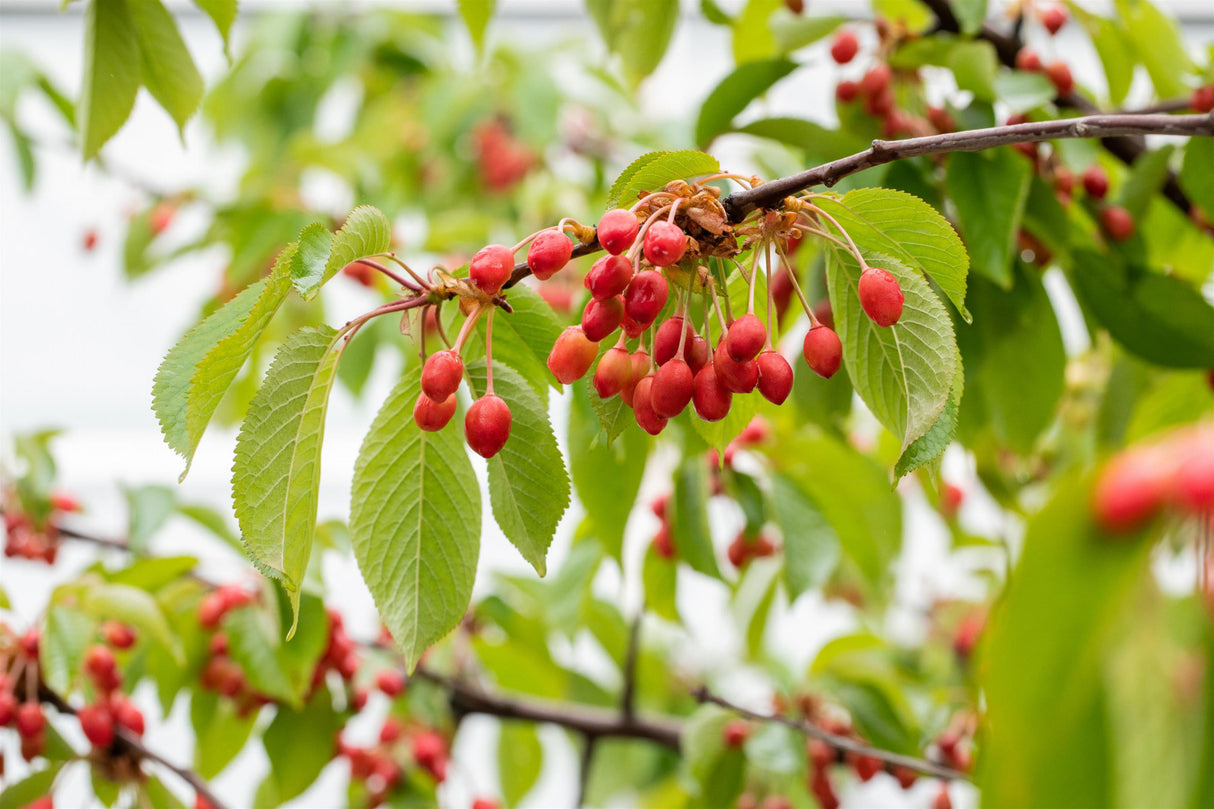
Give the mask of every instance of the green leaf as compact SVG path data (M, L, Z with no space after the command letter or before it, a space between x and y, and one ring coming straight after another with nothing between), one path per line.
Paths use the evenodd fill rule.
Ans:
M257 720L257 713L253 712L243 717L238 714L238 708L232 700L220 699L218 695L198 689L191 693L190 711L191 723L195 736L193 769L204 779L214 779L243 750Z
M488 460L490 499L495 519L507 537L541 577L546 573L546 554L557 527L570 502L569 477L548 418L546 405L513 369L494 362L494 391L508 403L512 417L509 440L500 452ZM467 365L467 375L474 398L484 396L487 388L486 367L483 360Z
M106 583L89 586L83 590L80 606L84 612L98 619L121 621L134 627L141 635L155 640L171 653L177 662L182 662L182 652L180 644L170 631L169 625L160 604L146 591L124 584Z
M607 205L608 209L619 206L630 207L639 199L642 193L661 190L669 182L679 179L688 179L717 173L721 170L718 161L710 155L694 150L651 152L640 156L616 178L609 191Z
M1169 165L1174 148L1171 144L1160 148L1143 152L1132 166L1119 194L1119 201L1137 221L1141 221L1146 210L1169 177Z
M1176 23L1147 0L1116 0L1115 4L1127 39L1132 43L1135 52L1150 76L1157 95L1162 98L1186 97L1190 93L1185 79L1196 71Z
M421 431L412 420L412 410L420 389L420 378L412 374L402 379L378 413L362 445L353 478L350 530L355 556L381 615L412 670L423 651L451 631L462 618L470 600L479 549L481 514L479 487L457 428L432 433Z
M840 555L840 542L837 534L813 497L788 476L777 474L771 477L771 500L774 520L781 530L783 541L783 578L790 602L796 600L802 593L822 585L836 568Z
M183 133L185 124L198 108L203 93L204 83L179 32L173 17L159 0L126 0L134 27L142 59L142 81L156 101L168 112Z
M760 96L797 67L797 63L783 58L741 64L715 87L701 106L695 133L696 142L702 148L707 147L715 137L728 131L734 118L746 108L756 97Z
M857 392L877 418L906 448L931 428L945 407L957 368L957 351L951 318L922 277L898 262L870 256L874 263L894 275L901 286L905 301L900 321L888 328L879 327L862 311L857 291L860 273L853 256L837 250L828 265L828 281L836 328L842 341L844 361Z
M85 12L84 71L78 107L83 155L86 161L96 156L102 147L123 125L132 111L141 79L140 51L135 28L127 0L91 0Z
M290 276L295 289L306 301L314 298L321 286L352 261L386 252L391 248L392 234L391 224L382 212L372 206L360 206L352 211L342 228L331 236L321 224L310 225L300 233L299 247L290 263Z
M28 806L38 799L52 794L52 789L59 773L63 766L63 762L53 762L47 766L29 774L22 780L7 784L0 796L0 809L21 809Z
M497 759L502 796L507 807L517 806L537 782L543 763L543 750L534 724L524 722L502 721L499 726L499 736L497 748Z
M1214 211L1214 138L1206 137L1190 138L1185 147L1183 165L1179 175L1179 180L1182 187L1196 206L1207 212Z
M677 608L677 558L667 559L659 555L651 545L646 548L642 570L642 581L645 607L661 617L674 623L682 623Z
M1029 163L1012 150L1005 148L978 153L960 152L949 156L946 181L949 193L955 202L958 222L974 269L1007 289L1012 284L1011 261L1017 253L1017 240L1031 173Z
M344 723L342 718L334 709L328 688L322 686L301 710L293 710L285 706L279 708L263 736L263 742L270 765L270 777L274 783L278 800L284 803L303 793L316 779L322 770L333 758L333 740Z
M242 607L228 613L223 617L222 626L229 642L229 656L240 665L250 686L256 691L283 701L293 707L301 704L300 696L292 686L278 656L281 645L278 635L280 629L269 613L257 607Z
M494 318L493 341L494 360L515 369L531 386L541 398L545 397L548 386L560 391L561 386L547 368L547 357L564 327L551 308L534 290L520 284L509 290L508 297L513 311L512 315L497 311ZM475 327L481 340L466 345L464 356L466 364L484 356L484 337L486 333L486 324L483 318Z
M744 785L745 757L740 749L726 748L723 738L724 726L736 716L716 705L703 705L685 723L681 733L680 746L684 754L683 767L694 783L698 785L701 798L715 806L731 806Z
M483 51L486 28L494 12L496 0L458 0L458 6L460 14L478 53Z
M836 15L819 16L815 15L795 15L778 12L771 20L771 26L778 52L782 54L789 54L820 40L831 34L842 25L846 23L848 18Z
M816 202L837 219L863 252L871 250L886 254L924 273L936 283L966 321L971 317L965 307L965 298L969 258L959 236L948 221L933 207L919 198L903 192L877 188L867 188L851 191L838 200L821 199Z
M638 429L624 431L621 440L609 445L596 417L592 401L599 397L589 384L574 384L568 431L569 467L579 500L585 509L595 536L615 559L621 559L625 527L631 512L629 505L636 501L649 450L649 442Z
M1076 251L1071 281L1080 300L1094 317L1129 351L1144 359L1166 367L1183 368L1214 368L1214 310L1197 289L1177 278L1139 269L1128 270L1112 258L1087 251Z
M141 559L118 570L109 576L109 580L116 584L125 584L150 592L155 592L168 585L179 581L198 565L198 558L191 556L173 556L171 557L156 557Z
M996 100L996 91L995 80L999 70L999 60L993 45L985 41L974 40L957 44L951 51L947 65L953 71L959 90L972 92L976 98L983 101L992 102Z
M317 518L321 452L328 401L340 355L340 334L327 326L295 332L280 348L249 408L237 441L232 481L232 494L243 543L258 568L280 578L291 597L293 609L297 609L301 586L310 556ZM288 637L296 630L293 622Z
M836 159L866 150L870 145L844 129L832 129L808 120L783 117L759 119L739 127L734 131L774 140L826 161Z
M587 6L608 49L618 57L628 81L634 88L657 67L666 51L679 18L678 0L587 0Z
M24 189L27 193L33 189L36 173L36 167L33 142L13 121L7 121L8 129L12 138Z
M761 660L763 641L781 567L780 561L767 558L753 561L744 570L730 606L731 611L739 627L744 631L746 658L752 662Z
M699 456L695 456L685 460L675 474L673 491L668 505L670 526L679 558L686 562L695 570L709 576L719 578L720 574L715 555L707 510L710 493L706 460Z
M48 607L39 647L39 660L41 675L50 688L59 693L69 693L74 679L81 670L86 648L90 645L98 625L97 620L74 608L53 604Z
M139 789L146 797L150 805L159 809L186 809L186 805L157 778L153 776L148 778L140 783Z
M986 17L988 0L953 0L952 7L954 14L961 26L962 32L968 35L974 35L982 29Z
M169 487L157 485L123 487L128 509L128 523L127 542L132 551L138 554L146 552L151 539L161 528L175 509L175 492Z
M958 367L957 378L950 392L943 411L929 430L904 449L895 466L895 479L899 479L907 474L940 458L952 441L957 431L959 406L961 398L963 382L962 368Z
M236 18L238 7L238 0L193 0L195 5L210 17L223 40L225 53L229 55L229 36L232 25Z
M618 395L604 400L592 388L592 378L586 380L583 384L589 395L589 399L606 437L607 443L610 447L619 436L628 432L634 432L640 428L635 425L634 411L626 405Z
M998 100L1004 104L1014 113L1024 113L1050 102L1056 97L1056 90L1051 82L1043 74L1018 71L1007 71L998 73L994 80L994 89ZM1024 162L1023 156L1020 161Z
M740 65L748 62L769 59L776 55L776 43L773 28L770 24L773 15L782 5L782 0L747 0L733 23L732 50L735 64Z
M1091 39L1104 69L1110 100L1114 105L1121 105L1125 100L1132 81L1135 67L1140 63L1127 31L1115 21L1092 13L1075 3L1068 1L1069 10L1083 26Z

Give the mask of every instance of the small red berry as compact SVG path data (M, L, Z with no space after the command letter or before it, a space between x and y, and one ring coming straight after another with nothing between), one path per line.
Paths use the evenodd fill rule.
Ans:
M382 744L391 744L403 737L404 728L400 721L392 716L388 716L384 721L379 734L379 739Z
M619 296L600 300L593 298L586 305L581 320L581 329L585 338L596 343L608 337L619 328L623 320L625 312L625 299Z
M149 215L149 224L153 234L158 235L168 228L174 218L176 211L176 207L169 203L162 202L153 207Z
M548 280L571 260L573 245L569 238L561 231L554 229L541 231L532 242L528 252L527 263L533 274L538 280Z
M1167 498L1172 476L1172 465L1155 446L1128 450L1113 458L1100 474L1092 494L1092 506L1096 522L1107 531L1114 533L1126 533L1137 529L1153 517Z
M37 658L39 654L40 638L40 630L36 627L30 627L22 636L19 643L22 653L29 658Z
M694 387L694 375L685 361L676 358L661 366L656 373L652 387L651 402L654 412L664 418L673 418L680 414L691 401Z
M1046 67L1046 75L1054 86L1059 95L1065 95L1070 93L1074 88L1074 80L1069 67L1066 63L1059 61L1055 61Z
M599 397L605 399L620 393L632 380L632 359L626 350L617 346L608 350L599 361L592 382Z
M667 419L657 414L653 407L651 398L654 381L654 375L647 375L637 383L633 394L632 403L635 418L639 426L651 435L657 435L664 429L667 423Z
M50 496L50 503L52 510L61 512L76 513L82 511L82 507L76 499L70 495L63 492L53 492Z
M598 223L597 237L600 244L610 255L618 255L626 251L634 242L639 230L639 223L635 215L631 211L616 208L605 213Z
M472 801L471 809L500 809L500 804L496 801L488 798L478 797Z
M40 704L36 702L26 702L17 707L15 721L17 730L20 736L27 739L35 737L44 731L46 721Z
M624 305L626 315L637 323L646 326L652 323L665 305L669 295L669 286L665 277L657 270L647 270L639 273L632 278L624 294Z
M1056 3L1052 3L1040 10L1040 20L1042 24L1051 35L1056 34L1064 26L1068 19L1068 15L1066 9L1062 6Z
M474 255L470 265L469 277L475 285L488 295L495 295L512 275L514 264L514 256L512 250L507 246L495 244L484 247Z
M591 341L580 326L570 326L563 331L554 344L547 361L547 367L561 384L570 384L584 376L596 359L598 350L597 343Z
M1094 199L1101 200L1106 196L1109 189L1109 177L1105 170L1097 163L1093 163L1083 173L1082 180L1085 191Z
M217 626L226 611L227 607L222 596L217 591L208 594L199 602L198 613L199 624L205 628L213 628Z
M649 374L652 362L649 353L642 348L638 348L636 352L631 355L632 375L630 381L620 392L621 398L627 406L632 407L635 389L641 380Z
M663 522L652 541L652 547L655 553L665 559L672 559L676 555L676 551L673 541L673 537L667 523Z
M209 643L209 652L214 656L223 656L228 653L229 643L226 633L222 632L216 632L212 637Z
M708 340L698 335L689 335L684 347L684 356L693 373L698 373L703 367L709 363L709 349Z
M1203 444L1195 444L1187 448L1188 457L1181 461L1176 472L1174 498L1176 502L1181 508L1198 515L1214 510L1214 445L1214 440L1208 440ZM1214 437L1214 433L1207 433L1208 436Z
M1128 210L1119 206L1109 206L1101 209L1099 214L1102 227L1112 240L1120 242L1125 241L1133 236L1135 229L1135 222Z
M1214 111L1214 84L1209 84L1201 87L1194 91L1191 98L1190 105L1193 110L1197 112L1209 112Z
M938 792L933 800L932 809L952 809L952 804L947 782L942 782Z
M107 643L115 648L124 650L129 648L135 643L136 637L135 631L127 625L117 621L106 621L102 628L102 633Z
M726 747L733 748L738 748L742 746L749 737L751 733L751 727L749 723L744 720L738 719L734 719L727 722L724 726L722 732L722 739Z
M891 773L895 778L902 789L907 790L911 788L918 778L918 774L913 770L907 767L898 765L892 768Z
M365 287L373 287L375 283L375 271L372 267L360 262L353 262L344 266L341 272L342 275L350 278Z
M487 394L470 405L465 417L465 432L467 443L478 454L487 459L497 454L504 446L509 438L511 423L511 413L507 403L495 394Z
M956 123L952 116L946 109L940 107L928 106L928 120L937 131L942 133L953 132L956 128Z
M82 730L87 739L97 748L108 748L114 739L114 723L109 711L99 705L89 705L80 709L77 714Z
M1016 68L1022 71L1031 72L1040 72L1043 68L1043 64L1037 52L1029 47L1023 47L1016 53L1015 64Z
M850 753L848 753L846 757L847 762L856 773L860 781L866 782L872 779L877 773L881 772L883 766L881 761L875 757Z
M849 30L842 30L834 37L830 51L833 60L840 65L849 63L855 57L859 50L859 42L855 33Z
M200 793L196 793L195 805L195 809L215 809L214 805Z
M435 763L446 756L446 747L443 738L435 732L426 730L413 737L411 748L413 757L419 765L428 769Z
M793 371L791 366L783 356L774 350L769 350L761 353L757 359L759 371L758 390L767 400L777 405L782 404L787 398L791 392L793 384Z
M892 274L880 268L868 267L863 271L858 286L858 295L862 307L871 320L881 327L889 327L895 324L901 317L904 301L904 295L897 281Z
M686 235L678 226L666 221L658 221L651 224L645 235L643 251L646 259L655 267L666 267L677 263L683 256L686 249Z
M859 86L857 82L848 80L843 80L838 83L836 87L835 94L837 101L844 103L852 103L859 93Z
M85 669L89 675L95 679L108 678L116 669L115 657L109 647L95 643L86 652L83 663Z
M803 347L803 356L809 368L819 375L825 378L831 378L840 368L842 356L842 348L840 339L835 331L824 325L819 324L811 328L804 338Z
M0 691L0 726L7 726L13 722L16 716L18 703L13 693L6 691Z
M390 697L395 697L401 694L405 690L406 682L404 675L399 671L392 669L385 669L378 672L376 676L376 685L382 692Z
M712 422L719 421L727 416L730 410L732 402L732 392L721 385L718 380L715 365L707 364L695 375L693 395L692 399L696 412L702 420Z
M941 511L945 517L951 519L955 517L964 499L964 494L963 490L954 484L948 482L944 482L941 490L940 505Z
M633 270L632 263L622 256L605 256L596 261L584 279L584 285L591 293L594 298L601 300L612 298L624 292L633 276Z
M443 350L431 354L424 364L421 377L421 387L424 394L436 402L442 402L457 391L463 376L464 364L459 353L453 350Z
M665 320L658 328L654 336L653 349L653 360L661 367L676 356L682 333L685 332L684 347L695 337L694 327L682 317L676 316Z
M766 327L760 319L753 314L747 314L735 320L729 327L725 339L725 343L730 356L735 362L744 362L755 358L762 349L767 339Z
M866 114L876 118L885 118L895 109L896 101L892 90L887 84L874 94L867 96L864 107Z
M437 402L429 398L424 392L418 396L413 412L414 421L423 431L435 432L440 430L447 425L455 413L457 405L457 398L454 393L441 402Z
M113 714L115 722L120 726L127 729L137 736L141 736L145 730L144 715L133 703L126 699L120 699L113 704Z
M357 688L354 692L351 699L351 707L355 713L362 711L365 707L369 698L369 691L365 688Z
M713 362L718 382L725 388L734 393L748 393L753 391L758 382L759 371L757 363L753 360L742 362L736 362L729 355L725 342L721 341L714 352Z
M85 232L82 241L83 249L90 252L96 248L99 239L99 235L96 229L90 229Z
M888 88L893 72L887 63L880 63L868 71L862 78L859 85L860 92L867 96L874 96Z

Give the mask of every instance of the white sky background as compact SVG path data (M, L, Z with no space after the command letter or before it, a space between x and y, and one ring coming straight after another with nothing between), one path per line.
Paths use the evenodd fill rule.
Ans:
M225 258L220 250L192 256L133 284L122 280L119 253L126 214L142 203L138 191L81 163L69 149L39 149L37 187L29 196L22 191L7 132L0 135L0 438L52 425L67 431L56 445L63 485L91 508L78 524L97 533L118 535L124 530L125 508L117 484L174 483L183 465L163 442L150 406L151 381L162 356L194 319L198 304L212 291ZM104 150L107 161L166 190L201 182L218 194L232 190L241 168L239 154L216 154L197 122L187 128L184 148L169 117L142 92L131 120ZM79 89L82 58L80 4L64 15L49 13L59 2L0 1L0 47L22 49L72 95ZM900 596L908 608L892 621L911 638L921 629L913 613L943 594L980 595L963 564L947 559L944 534L925 506L910 502L906 522L910 551L900 563ZM656 113L689 117L730 65L692 57L692 47L729 49L725 33L698 20L680 26L668 57L645 87L645 103ZM391 384L394 369L384 362L361 402L336 386L327 424L320 517L346 516L351 471L362 435ZM691 665L729 658L740 643L728 616L724 588L687 573L680 577L680 598L693 635L680 642L680 656ZM825 641L853 626L848 611L806 595L792 609L778 609L767 645L798 667L806 664ZM66 546L56 569L0 558L0 574L22 626L37 615L55 584L73 576L93 559L90 551ZM491 35L517 42L581 30L581 3L556 0L503 1ZM493 721L473 717L465 726L445 806L466 806L472 793L496 793ZM178 489L184 500L209 503L230 515L229 476L235 433L212 428L203 440L189 477ZM547 767L527 806L560 806L572 803L577 762L559 730L544 728ZM833 83L821 81L821 72L805 71L780 86L767 103L770 109L829 121ZM360 636L372 636L379 621L352 562L328 559L330 584L341 588L343 609ZM260 745L249 748L214 784L233 807L247 804L266 767ZM191 13L182 18L182 32L209 84L225 70L218 37L207 18ZM844 793L845 805L926 805L936 787L923 783L905 796L886 776ZM1043 54L1066 53L1080 82L1100 84L1102 72L1089 48L1070 26L1054 44L1038 43ZM491 570L529 571L492 523L487 506L479 585ZM182 732L189 717L180 704L167 723L151 721L147 742L181 763L191 758ZM1199 15L1185 33L1190 47L1202 47L1214 34L1214 2L1172 0L1177 13ZM343 801L344 764L335 764L294 807L336 806ZM351 284L332 284L326 291L332 323L366 310L373 300ZM27 130L56 142L65 138L54 116L42 103L22 104ZM626 556L637 563L657 521L640 508L630 524ZM212 576L235 579L248 567L218 550L206 560ZM582 511L574 504L553 547L552 568L558 567ZM189 525L174 523L173 537L160 552L197 553ZM767 696L756 680L740 677L733 696L763 708ZM168 237L185 243L205 224L187 211L174 224ZM630 611L639 599L635 587L621 594L617 575L608 571L597 583L604 593L619 594ZM740 139L723 138L713 151L735 167L746 146ZM962 517L990 531L992 511L972 497ZM742 521L724 508L715 523L721 549ZM579 646L569 653L591 673L603 670L593 650ZM650 498L670 486L661 462L646 480ZM815 2L815 13L867 9L859 2ZM81 236L90 226L100 229L100 245L91 255L81 249ZM21 771L13 740L3 734L10 779ZM61 806L81 805L86 782L79 776L73 791L62 795ZM304 5L293 0L245 0L243 9ZM953 478L963 479L968 465L960 455L947 458ZM453 41L467 51L466 35L453 23ZM452 3L422 2L413 5L443 11ZM233 52L239 52L242 24L238 19ZM334 209L350 203L339 188ZM156 715L150 699L142 703L150 720ZM379 723L362 726L369 742Z

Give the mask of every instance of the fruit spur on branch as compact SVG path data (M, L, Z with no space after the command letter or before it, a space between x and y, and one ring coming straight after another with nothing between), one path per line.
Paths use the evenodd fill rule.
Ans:
M488 245L471 259L467 282L437 270L447 296L459 295L465 320L453 345L425 358L414 419L423 430L440 431L456 413L455 395L465 371L461 353L478 317L487 316L486 357L491 370L492 317L496 308L507 307L501 291L528 273L543 282L568 265L578 239L582 255L600 246L605 252L586 273L583 284L590 294L578 325L568 326L553 345L546 364L558 382L568 385L592 372L593 389L604 400L618 395L647 434L656 435L689 406L705 421L718 421L728 416L734 395L757 393L776 405L783 403L793 388L793 368L779 350L773 311L773 278L783 272L811 321L801 349L807 367L826 379L838 372L843 352L839 336L818 318L792 272L781 269L802 239L811 235L851 254L861 270L857 293L865 314L880 327L890 327L900 320L904 299L897 280L886 270L870 266L837 220L813 203L820 193L786 197L778 207L753 209L738 224L731 223L714 180L730 180L746 190L762 183L758 178L720 173L694 182L676 180L657 191L642 193L632 207L607 210L594 229L569 219L532 235L514 247ZM510 405L495 394L490 369L485 394L470 405L465 418L465 438L474 451L488 459L499 452L510 436ZM725 288L736 272L745 284L745 302L733 304ZM527 246L526 266L515 269L515 255ZM599 352L603 341L611 341L609 350Z

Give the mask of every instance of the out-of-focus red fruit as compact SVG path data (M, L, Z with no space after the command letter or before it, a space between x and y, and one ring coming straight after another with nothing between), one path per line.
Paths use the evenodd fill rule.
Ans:
M808 367L820 376L830 379L840 368L842 356L842 350L841 341L836 332L824 325L818 325L811 328L804 338L803 345L803 355Z
M422 767L427 767L446 756L446 743L440 735L433 731L425 730L414 736L411 745L411 749L414 760Z
M421 387L424 394L436 402L442 402L456 392L462 380L464 371L464 363L459 353L453 350L441 350L432 354L426 359L421 376Z
M475 254L470 264L469 277L475 285L488 295L495 295L512 275L514 264L513 251L507 246L495 244L484 247Z
M403 737L404 732L404 728L399 719L390 716L385 719L380 731L379 739L382 744L391 744Z
M87 705L77 711L77 715L82 731L91 744L99 748L108 748L114 739L114 722L110 714L104 707L97 705Z
M0 725L5 727L11 724L16 717L18 703L14 694L9 691L5 690L0 692Z
M40 639L40 630L36 627L30 627L22 636L19 642L20 648L23 654L29 658L37 658L39 653Z
M846 29L837 33L833 40L830 51L833 60L840 65L848 63L855 57L859 50L859 42L855 33Z
M836 99L841 103L852 103L859 93L859 85L856 81L844 80L837 84L835 92Z
M895 766L891 772L901 788L905 790L910 789L917 780L918 776L916 772L907 767L901 766Z
M396 697L405 691L406 681L404 675L400 672L394 669L386 669L379 671L376 675L376 684L380 691L390 697Z
M787 398L791 392L793 384L793 371L791 366L783 356L772 349L761 353L757 359L759 371L758 390L767 400L777 405L782 404Z
M880 760L871 756L857 754L849 752L846 757L846 761L853 769L860 781L865 782L870 780L881 771L883 766Z
M633 213L625 209L614 209L604 214L598 223L597 236L599 243L610 255L618 255L626 251L634 242L639 229L639 222Z
M601 300L613 298L621 294L626 290L633 275L633 268L632 263L622 256L604 256L594 263L584 279L584 285L591 293L592 297Z
M67 493L61 492L53 492L50 496L50 505L53 510L62 512L75 513L82 511L82 507L76 499Z
M1128 210L1120 206L1108 206L1101 209L1099 214L1102 227L1111 239L1119 242L1128 240L1135 232L1135 223L1133 217Z
M1197 112L1204 113L1214 111L1214 84L1210 84L1201 87L1193 92L1190 102L1190 107Z
M568 313L572 311L574 301L573 288L565 284L541 284L537 291L540 296L551 308L560 313ZM433 330L428 323L427 328L428 333Z
M534 276L541 280L549 279L569 262L572 256L573 244L563 232L555 229L541 231L532 242L528 252L527 263Z
M819 769L814 772L810 779L810 790L818 802L821 809L839 809L839 800L833 789L830 779L825 770Z
M413 415L416 424L424 431L435 432L446 426L454 415L457 405L457 398L454 393L441 402L436 402L421 392L415 404Z
M354 691L351 700L351 707L355 713L360 712L365 708L369 698L369 690L365 688L359 688Z
M896 278L886 270L874 267L868 267L862 272L858 287L858 294L861 305L865 312L873 322L882 327L889 327L895 324L901 317L904 301L904 295Z
M867 96L864 105L865 112L869 115L876 118L885 118L895 109L896 101L891 87L887 85L875 93Z
M123 623L115 621L108 621L103 624L102 633L107 643L115 648L123 650L128 649L135 643L136 633L131 627Z
M608 337L620 327L624 317L625 307L624 301L620 296L603 299L592 298L585 307L580 323L583 335L586 339L596 343Z
M968 659L977 643L985 626L986 618L985 613L979 610L975 610L962 618L954 633L953 644L954 652L963 659Z
M15 722L17 731L21 737L27 739L35 737L43 731L46 725L46 721L40 704L36 702L27 702L20 705L16 710Z
M664 221L658 221L651 224L644 237L643 251L646 259L655 267L666 267L677 263L684 255L686 248L686 234L675 224Z
M941 491L941 510L945 517L951 519L955 517L964 499L964 493L962 489L952 483L944 482Z
M375 283L375 270L366 264L357 261L347 264L341 271L342 275L355 281L365 287L372 287Z
M1100 164L1094 162L1083 173L1082 180L1085 191L1094 199L1101 200L1107 195L1109 188L1109 178L1106 172Z
M500 809L500 804L496 801L492 799L483 797L478 797L473 800L471 809Z
M722 732L722 740L726 747L733 748L740 748L750 736L752 729L749 723L744 720L738 719L734 719L727 722L724 726Z
M652 541L653 551L666 560L674 558L676 552L671 532L667 524L664 521Z
M807 743L807 750L812 765L815 770L822 770L834 763L837 757L835 749L825 742L819 739L810 739Z
M217 627L226 610L226 605L222 596L217 592L210 592L200 601L198 609L198 620L201 627L208 628Z
M1175 477L1174 500L1178 506L1194 514L1201 514L1214 511L1214 432L1206 432L1204 442L1199 435L1196 444L1176 449L1186 456L1179 463Z
M952 804L947 782L942 782L938 792L933 800L932 809L952 809Z
M96 229L90 229L85 231L82 240L82 245L84 250L90 252L96 248L99 240L99 235Z
M660 367L674 358L678 351L680 340L684 340L684 347L686 352L686 343L695 338L695 332L691 323L678 315L667 319L659 326L654 336L653 347L653 359ZM685 333L685 337L680 336Z
M950 113L945 109L940 107L930 106L928 109L928 120L937 131L943 133L953 132L956 128L955 121Z
M1056 3L1051 3L1039 10L1040 20L1042 24L1051 35L1056 34L1066 23L1068 19L1068 14L1066 8Z
M469 408L465 417L465 434L468 445L478 454L487 459L497 454L505 445L509 437L512 419L510 409L504 400L494 394L488 394L475 401Z
M889 65L883 62L870 69L862 78L859 85L860 92L867 96L874 96L888 88L892 75L892 71Z
M1043 64L1037 52L1029 47L1022 47L1017 53L1015 60L1015 65L1017 69L1029 72L1040 72L1043 68Z
M176 212L176 208L173 204L161 202L157 204L151 211L149 215L149 225L153 234L158 235L167 229L174 219Z
M589 339L580 326L570 326L563 331L554 344L547 361L547 366L557 380L564 384L571 384L585 375L596 358L598 349L597 344Z
M145 730L145 721L142 712L130 701L124 698L114 701L112 709L115 722L120 726L127 729L137 736L142 736Z
M1060 61L1056 61L1048 65L1045 70L1047 78L1051 81L1059 95L1068 95L1074 88L1074 80L1069 67L1066 63Z
M83 662L84 669L92 678L97 679L110 676L115 670L116 662L113 653L109 647L101 644L94 644L86 651Z

